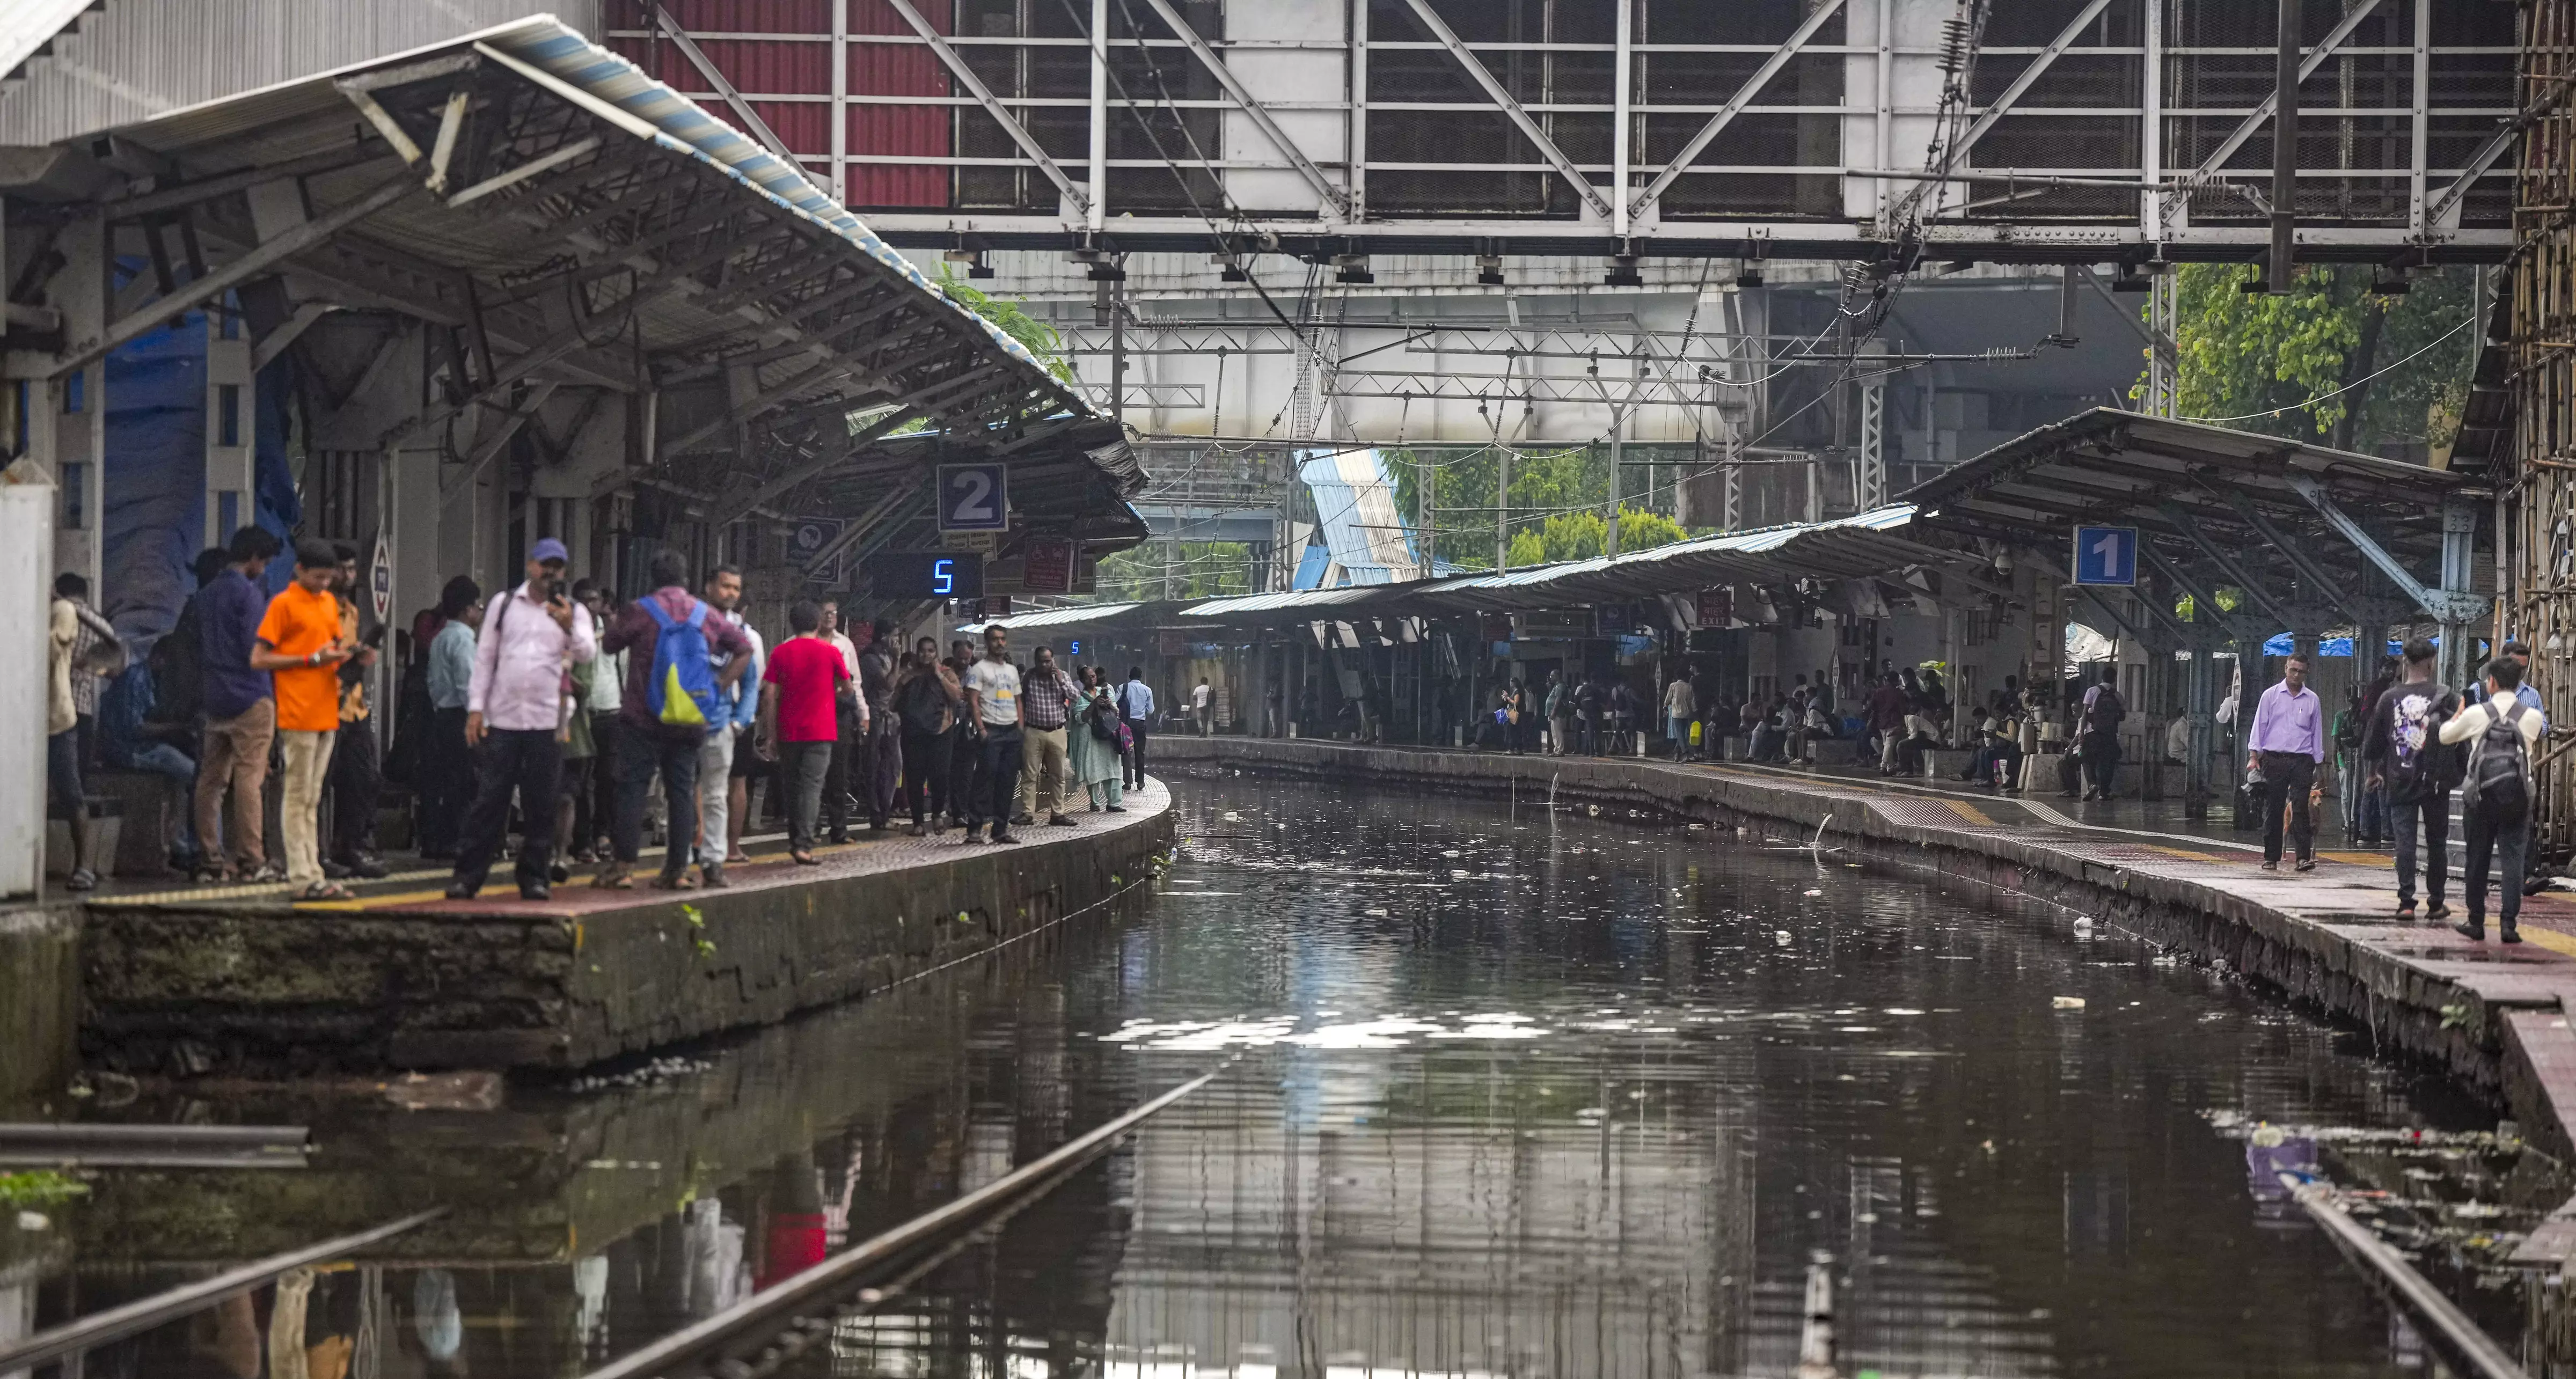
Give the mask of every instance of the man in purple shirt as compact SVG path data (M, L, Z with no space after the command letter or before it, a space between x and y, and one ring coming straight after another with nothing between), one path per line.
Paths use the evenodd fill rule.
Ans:
M205 731L193 806L202 855L196 877L199 882L283 878L283 868L272 867L265 858L263 791L277 721L270 674L251 668L250 655L269 599L255 584L282 546L276 536L256 526L247 526L234 533L226 550L232 561L195 596ZM231 790L230 832L221 831L227 787Z
M2261 777L2257 808L2262 811L2264 838L2264 871L2276 871L2284 849L2284 814L2286 805L2298 872L2314 869L2312 810L2322 797L2315 770L2325 757L2326 741L2320 697L2304 686L2310 665L2302 654L2287 660L2282 681L2266 690L2260 698L2249 736L2248 772Z

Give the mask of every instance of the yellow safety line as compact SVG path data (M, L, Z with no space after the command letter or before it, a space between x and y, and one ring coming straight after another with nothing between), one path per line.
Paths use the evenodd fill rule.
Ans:
M1952 811L1967 821L1978 826L1993 827L1998 826L1997 821L1972 804L1965 801L1945 798L1940 801Z

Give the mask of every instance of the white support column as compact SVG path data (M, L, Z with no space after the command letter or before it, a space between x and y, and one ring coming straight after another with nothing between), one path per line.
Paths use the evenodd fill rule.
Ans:
M1370 0L1348 0L1348 110L1345 181L1348 192L1350 220L1355 223L1366 221L1366 166L1368 154L1369 28Z
M1878 0L1877 17L1874 105L1875 120L1873 166L1883 170L1891 167L1892 79L1896 0ZM1885 178L1875 180L1872 201L1873 214L1884 215L1888 205L1890 185ZM1882 226L1882 232L1894 228Z
M2419 236L2428 229L2426 183L2429 129L2430 81L2430 32L2433 0L2416 0L2413 17L2412 94L2409 165L2409 228Z
M14 725L14 731L0 734L0 898L15 899L35 895L41 883L45 837L46 734L25 731L25 725L45 723L48 687L47 618L55 558L53 538L58 494L36 463L21 461L0 482L0 630L0 690L0 720ZM32 379L28 392L42 397L48 385Z
M1743 527L1742 462L1744 441L1741 429L1730 427L1725 440L1726 458L1723 468L1723 501L1722 530L1732 532Z
M53 572L78 572L90 581L98 606L107 606L103 577L103 530L106 366L99 358L51 380L29 379L25 394L32 451L58 489L52 517L51 566L44 584L49 589ZM106 325L112 247L107 233L96 221L85 220L65 229L54 245L66 260L51 282L47 300L61 312L65 339L92 337Z
M224 313L225 299L219 296L205 308L207 356L204 422L206 546L225 544L235 530L256 521L252 344L242 322Z
M1086 225L1097 233L1104 225L1108 155L1108 126L1107 119L1109 84L1106 31L1109 20L1109 0L1093 0L1091 11L1091 81L1089 115L1089 187Z
M1631 211L1629 192L1631 158L1633 81L1633 20L1636 0L1616 0L1614 96L1615 120L1613 136L1614 190L1612 198L1613 235L1623 239L1630 235ZM1615 551L1615 532L1610 538Z
M831 49L832 72L831 133L829 145L833 195L845 205L849 202L848 176L849 67L849 0L832 0L833 22Z
M2163 179L2162 148L2162 80L2164 0L2148 0L2144 8L2142 75L2141 178L2146 185L2141 194L2140 229L2145 241L2152 246L2162 240L2164 194L2156 187Z

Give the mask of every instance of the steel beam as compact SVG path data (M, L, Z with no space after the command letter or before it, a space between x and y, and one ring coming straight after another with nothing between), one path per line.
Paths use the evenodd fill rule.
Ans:
M1343 190L1334 186L1277 124L1264 106L1250 94L1221 57L1187 23L1168 0L1144 0L1192 53L1205 66L1274 148L1289 161L1325 204L1348 218L1351 204Z
M2193 180L2207 181L2277 109L2277 89L2266 96L2197 168ZM2380 0L2358 0L2317 47L2309 51L2299 64L2297 79L2303 83L2331 57L2356 28L2376 10Z
M96 341L86 343L57 358L50 374L57 378L106 356L115 349L163 325L177 315L216 298L300 252L324 241L371 215L421 189L405 170L350 202L261 243L222 268L191 281L110 325Z
M898 406L873 421L834 453L806 459L710 512L707 525L720 528L749 511L784 496L802 484L858 457L873 443L923 414L910 406Z
M1822 0L1779 49L1775 50L1719 111L1714 114L1629 204L1630 217L1642 215L1754 98L1803 48L1824 23L1841 8L1842 0ZM1408 0L1419 13L1429 14L1427 0ZM1482 67L1467 59L1481 75ZM1624 197L1626 188L1616 189Z
M2275 598L2271 591L2240 564L2232 553L2203 533L2193 516L2174 502L2158 504L2158 509L2176 529L2270 617L2286 628L2296 628L2297 621L2289 604Z
M1546 133L1438 15L1427 0L1405 0L1416 18L1467 72L1542 155L1547 159L1605 222L1613 217L1610 205L1577 166ZM1839 6L1842 0L1826 0L1827 10ZM890 0L901 5L907 0Z
M652 12L657 25L743 122L745 131L782 160L795 164L796 156L750 106L732 82L728 80L671 15L665 5L655 2Z
M521 406L500 410L498 415L477 438L473 449L467 456L461 473L440 484L441 503L476 484L484 470L519 432L553 396L559 386L551 381L535 384Z
M2306 550L2303 543L2293 539L2269 521L2241 491L2213 489L2233 510L2277 549L2288 560L2304 582L2313 587L2313 591L2355 622L2356 627L2367 631L2373 612L2365 603L2348 592L2334 574L2326 570Z
M2008 113L2017 101L2106 9L2111 0L2091 0L1995 99L1945 155L1942 172L1945 176L1978 140Z
M460 208L491 194L551 171L598 150L604 145L600 136L591 136L564 146L471 185L448 197L445 203L451 209Z
M2360 524L2335 503L2323 485L2311 477L2293 475L2287 482L2319 515L2397 586L2416 606L2438 621L2464 623L2484 614L2492 606L2489 599L2469 591L2466 557L2455 561L2451 513L2446 507L2444 537L2446 574L2460 578L2461 584L2445 588L2427 588L2399 559L2365 531ZM2468 535L2474 535L2474 509ZM2456 563L2459 570L2448 569Z
M912 0L885 0L916 32L948 68L953 79L973 95L988 114L1077 207L1089 212L1093 198L1078 187L1014 115L999 101L954 48L922 15Z

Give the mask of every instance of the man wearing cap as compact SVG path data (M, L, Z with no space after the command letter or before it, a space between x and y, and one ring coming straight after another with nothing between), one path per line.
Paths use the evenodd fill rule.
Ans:
M536 541L526 565L527 581L500 597L485 614L468 693L465 739L478 753L478 790L466 814L449 897L468 900L478 894L505 834L514 789L522 802L526 836L515 865L521 898L550 899L549 868L563 760L563 737L573 705L567 694L567 667L596 658L597 642L588 611L571 600L565 578L569 554L561 541L550 537Z

